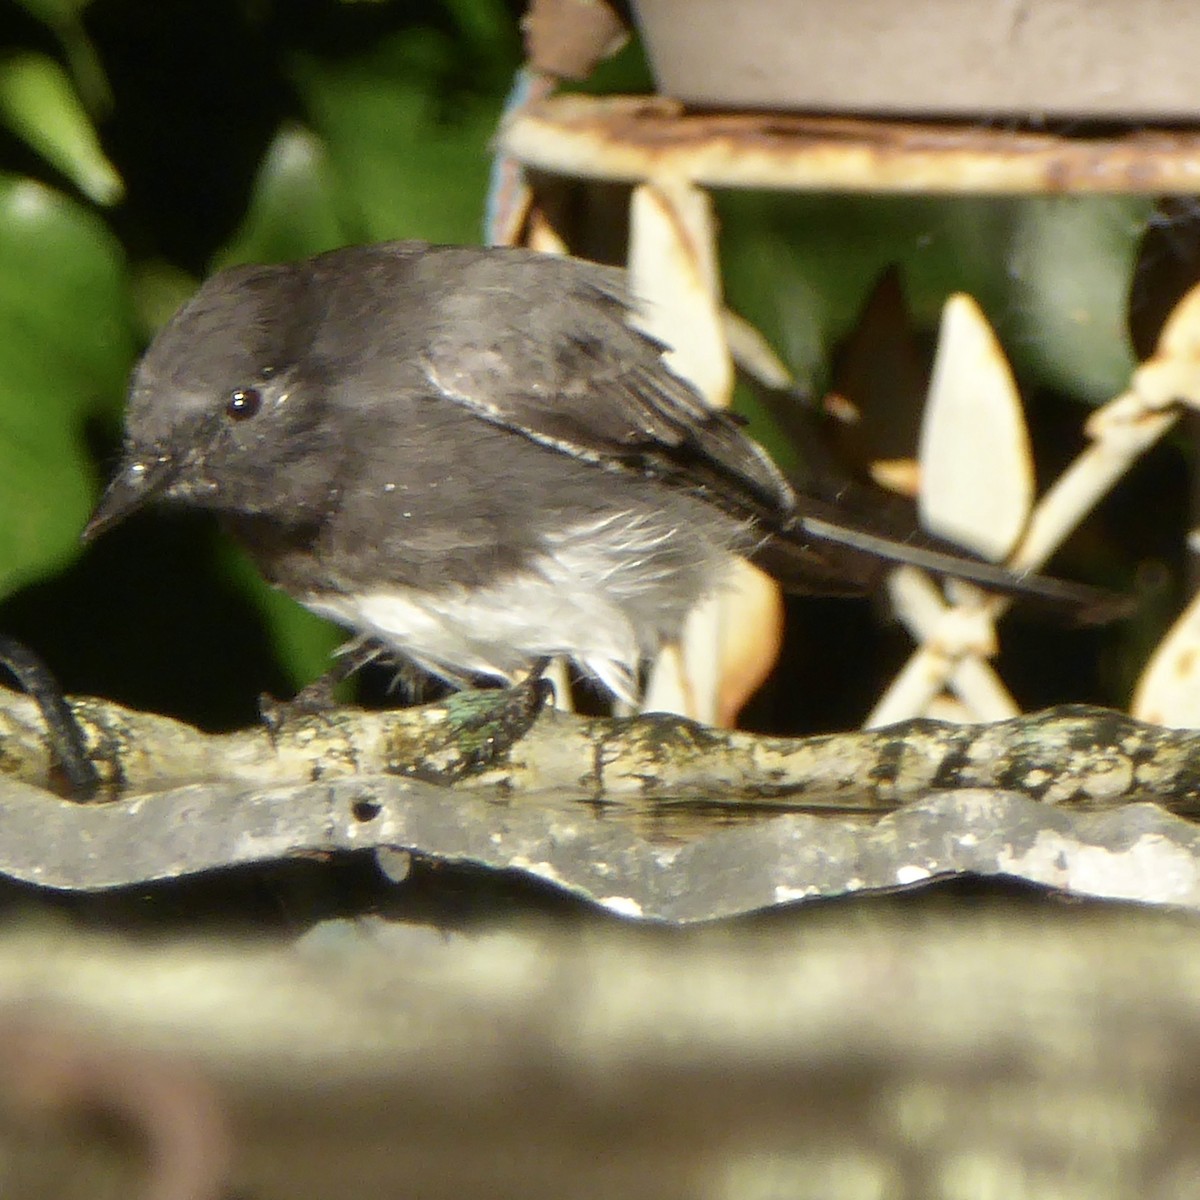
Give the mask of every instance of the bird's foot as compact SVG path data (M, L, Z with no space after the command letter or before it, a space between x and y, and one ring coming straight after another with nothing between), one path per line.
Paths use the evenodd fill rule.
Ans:
M271 738L277 737L285 724L299 720L324 715L337 706L335 691L341 680L335 669L328 672L306 685L290 700L280 700L267 693L260 694L258 701L259 717Z
M336 691L339 685L364 666L380 657L384 650L380 644L367 640L352 642L339 652L331 668L319 677L306 685L290 700L282 701L264 692L258 697L259 717L273 739L288 721L323 716L338 706Z
M446 713L445 736L438 750L424 755L420 763L404 772L427 781L446 784L494 765L525 736L554 696L553 686L543 675L550 660L538 661L522 681L507 687L462 690L441 701Z

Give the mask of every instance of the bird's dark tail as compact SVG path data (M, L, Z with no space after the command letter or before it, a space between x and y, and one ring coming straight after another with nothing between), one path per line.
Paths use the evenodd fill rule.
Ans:
M948 544L918 532L906 537L875 531L856 521L839 520L822 512L806 512L802 510L757 548L751 558L777 578L784 589L800 593L855 595L877 589L888 567L908 564L935 575L975 584L988 591L1006 595L1082 624L1099 624L1129 616L1134 607L1131 597L1031 572L1014 572L1001 565L974 558Z

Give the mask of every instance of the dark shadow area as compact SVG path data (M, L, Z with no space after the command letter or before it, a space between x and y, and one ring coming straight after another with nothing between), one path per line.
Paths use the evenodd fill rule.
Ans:
M463 865L447 866L415 858L407 877L395 883L378 868L373 852L339 854L207 872L197 876L96 893L59 892L0 879L0 920L52 914L78 927L139 936L215 934L295 937L321 921L373 917L391 921L428 924L447 931L480 928L522 918L556 919L614 924L622 920L555 887L515 871L497 871Z
M324 921L369 918L426 925L447 932L482 932L508 924L551 921L581 928L621 926L634 935L680 936L725 928L733 930L770 929L826 916L861 913L866 921L888 912L916 915L990 908L1031 912L1046 908L1098 911L1114 908L1113 902L1076 897L1019 880L1002 877L959 876L896 889L788 904L718 921L682 926L627 920L520 872L413 860L409 875L398 883L387 878L369 851L210 872L194 877L93 894L56 892L0 880L0 921L53 916L79 928L139 937L213 935L293 938Z
M234 728L257 720L257 698L261 692L288 697L292 687L277 661L263 619L227 574L218 556L218 530L210 518L152 511L132 518L90 546L79 560L52 579L30 586L0 604L0 628L35 651L47 663L67 693L99 695L141 709L178 717L212 731Z

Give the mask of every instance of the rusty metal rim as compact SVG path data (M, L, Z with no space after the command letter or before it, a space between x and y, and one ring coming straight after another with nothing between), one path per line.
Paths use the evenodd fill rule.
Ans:
M689 113L677 102L659 97L591 97L568 94L542 99L512 117L499 134L502 148L527 166L552 173L623 182L672 177L709 187L910 193L1008 194L1058 193L1159 194L1200 194L1200 129L1137 129L1110 137L1084 137L963 123L916 123L891 120L775 113Z

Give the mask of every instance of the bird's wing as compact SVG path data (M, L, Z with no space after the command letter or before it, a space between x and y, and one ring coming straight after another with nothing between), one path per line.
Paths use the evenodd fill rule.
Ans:
M437 253L422 260L444 285L422 366L437 395L468 407L480 416L558 450L615 468L638 469L700 492L733 515L753 523L762 539L746 550L790 590L848 595L873 590L889 564L909 563L942 575L974 581L985 587L1110 618L1115 598L1107 593L1034 575L1013 575L1003 567L959 556L917 534L905 537L839 511L836 505L796 493L761 447L746 437L733 417L709 407L695 389L666 365L663 345L631 324L635 314L624 271L583 261L517 251L501 253L454 249L440 265Z
M624 271L581 261L512 252L481 257L477 251L461 268L461 284L444 295L423 364L428 380L441 396L466 406L487 419L562 451L610 466L644 470L705 490L735 509L784 515L795 505L792 490L764 451L743 434L735 418L711 408L689 383L673 372L663 359L664 346L632 325L633 306L626 292Z

